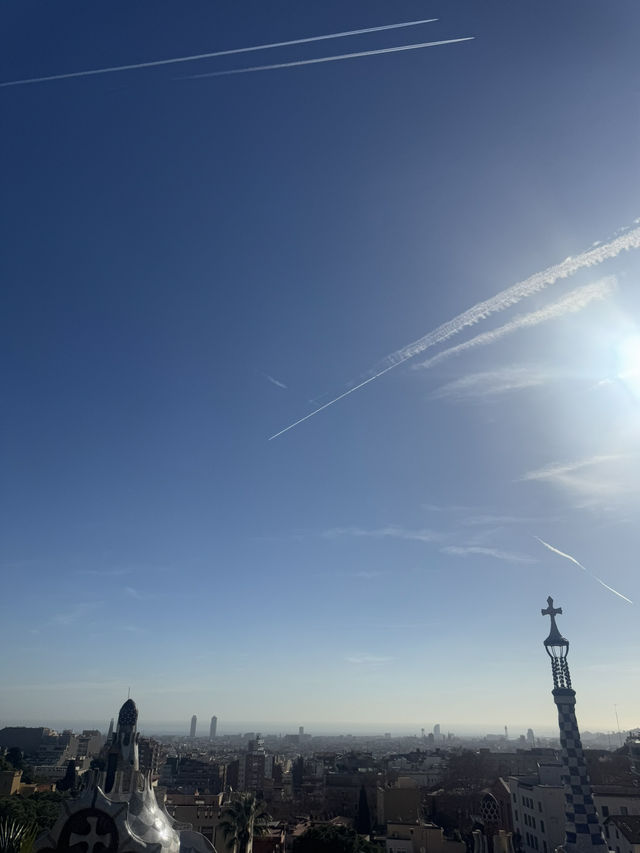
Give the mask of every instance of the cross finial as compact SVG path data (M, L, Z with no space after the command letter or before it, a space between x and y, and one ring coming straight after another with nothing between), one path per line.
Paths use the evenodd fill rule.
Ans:
M542 609L541 612L542 615L549 615L551 618L552 624L555 624L555 616L562 613L562 608L554 608L553 603L553 599L550 595L547 599L548 606L546 609Z
M553 646L562 646L568 648L568 642L560 633L557 626L555 616L563 613L562 608L553 607L553 599L550 595L547 600L548 604L547 608L541 610L542 615L549 615L551 620L550 633L544 643L546 647Z
M551 620L551 630L546 642L562 639L555 620L555 616L562 613L562 608L555 608L553 605L553 599L550 595L547 599L548 607L541 610L541 615L549 615Z

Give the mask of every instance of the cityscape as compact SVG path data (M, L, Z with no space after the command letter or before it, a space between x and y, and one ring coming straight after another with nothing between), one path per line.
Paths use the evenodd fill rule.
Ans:
M570 643L561 633L556 620L563 612L549 596L541 615L550 617L550 631L543 644L551 664L552 695L558 711L558 737L539 739L531 728L514 739L505 733L463 738L442 730L440 723L411 737L336 735L315 736L300 725L295 733L267 736L254 732L222 736L217 715L212 715L204 732L194 713L186 733L143 737L138 729L138 707L129 696L106 730L56 731L49 728L17 726L1 728L0 815L20 814L22 801L35 804L31 814L42 833L31 841L35 851L74 850L73 844L114 844L170 850L283 853L288 850L384 850L390 853L549 853L557 850L582 853L598 848L637 853L640 825L640 729L613 733L580 734L568 657ZM91 812L97 821L92 829L87 815ZM55 821L56 802L63 811Z

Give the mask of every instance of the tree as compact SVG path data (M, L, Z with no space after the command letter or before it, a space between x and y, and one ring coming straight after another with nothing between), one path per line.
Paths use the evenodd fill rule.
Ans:
M43 792L34 794L28 797L14 796L0 798L0 821L5 818L7 822L15 822L22 825L34 826L37 834L52 827L57 819L60 812L60 808L64 795L57 792Z
M227 804L222 811L219 826L226 841L233 844L234 853L252 853L253 836L265 834L267 822L271 819L266 810L265 804L257 799L253 794L242 794L238 798Z
M22 771L22 775L21 782L28 784L33 783L33 774L32 769L28 765L21 749L17 747L11 747L7 752L4 762L7 766L1 769L6 769Z
M313 826L308 829L293 842L293 853L376 853L380 848L364 839L354 830L342 825L325 824Z
M15 770L24 770L25 768L24 756L22 750L17 747L11 747L6 754L6 760L12 765Z
M355 827L358 834L369 836L371 833L371 824L370 811L366 791L364 785L361 785L357 815Z

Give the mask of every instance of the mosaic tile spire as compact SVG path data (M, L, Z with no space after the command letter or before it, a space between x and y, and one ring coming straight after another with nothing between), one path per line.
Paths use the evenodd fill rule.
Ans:
M555 620L556 616L562 614L562 609L553 607L553 600L550 596L547 600L548 607L540 612L551 617L551 631L543 644L551 660L554 688L552 692L558 712L563 769L563 781L565 792L565 811L566 817L564 850L568 853L604 853L607 849L599 817L594 805L591 787L575 712L575 692L572 688L567 658L570 642L560 634Z

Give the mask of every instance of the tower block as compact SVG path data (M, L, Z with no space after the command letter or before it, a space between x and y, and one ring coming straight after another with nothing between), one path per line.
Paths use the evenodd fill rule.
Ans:
M553 600L550 596L547 600L548 606L540 612L551 617L551 631L543 643L551 661L554 688L552 692L558 713L563 770L563 781L565 793L565 853L606 853L608 847L605 841L599 817L594 804L591 786L584 755L575 711L576 695L572 687L567 657L570 643L559 633L555 618L563 609L553 607Z

